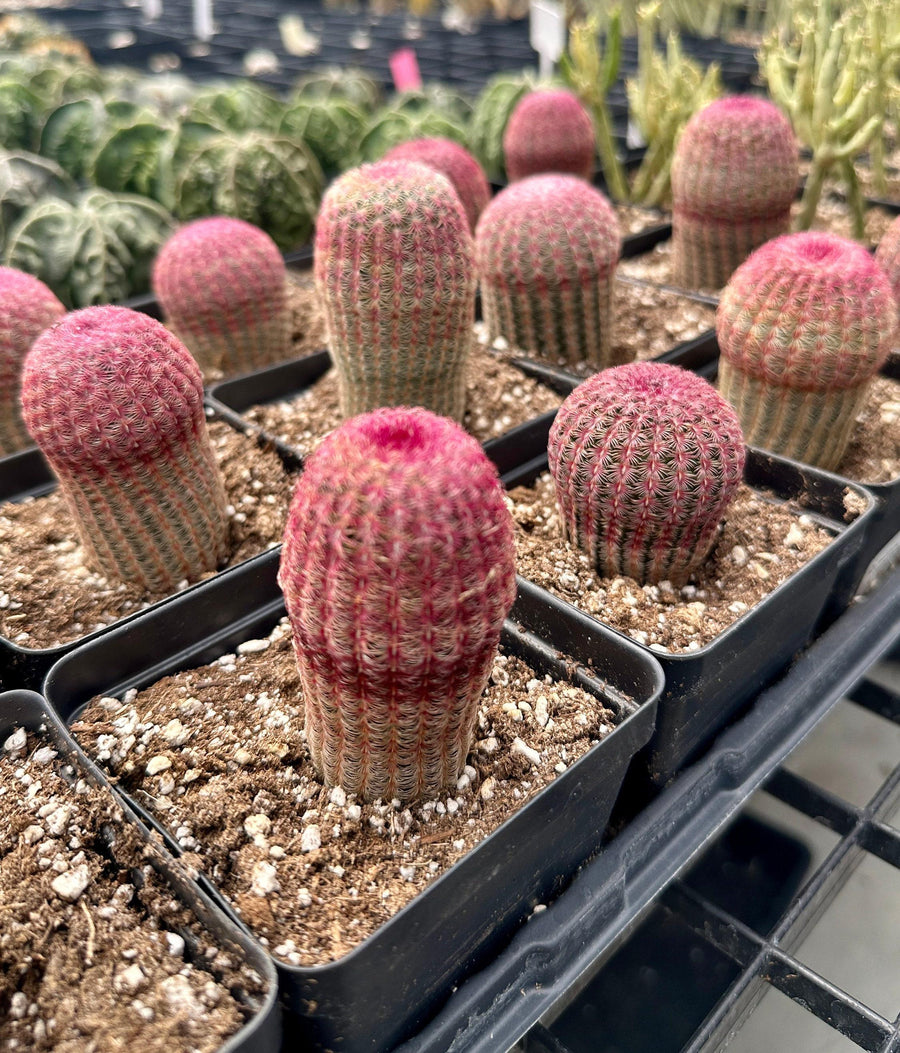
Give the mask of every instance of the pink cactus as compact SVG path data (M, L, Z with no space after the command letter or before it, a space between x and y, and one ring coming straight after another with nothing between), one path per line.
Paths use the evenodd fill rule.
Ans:
M216 217L193 221L174 234L161 248L153 267L153 287L170 328L193 354L204 372L234 376L291 358L291 324L286 295L286 266L276 244L264 231L239 219Z
M36 340L27 357L23 369L22 401L25 423L58 477L91 564L104 575L134 583L155 594L172 591L182 579L193 580L214 569L226 553L227 528L224 491L206 431L201 375L192 355L157 321L125 308L106 306L75 311Z
M722 294L717 314L717 333L721 351L719 389L738 411L748 442L829 470L838 467L849 439L857 412L871 379L889 354L897 323L897 310L888 277L861 244L823 233L800 233L777 238L758 249L734 274Z
M541 173L567 173L589 181L594 170L596 136L590 114L574 93L561 89L540 89L527 94L517 104L507 124L503 139L505 166L510 182Z
M485 211L476 230L476 259L480 280L485 321L491 337L504 337L510 344L528 354L559 364L590 363L600 369L612 364L613 278L622 248L618 220L610 202L597 190L573 175L537 175L510 185L497 195Z
M900 215L891 224L879 243L875 256L891 282L895 300L900 311Z
M798 147L789 121L770 101L750 96L735 96L714 101L690 119L677 145L672 167L674 271L678 282L688 288L722 288L736 268L755 248L790 229L790 209L798 184Z
M746 452L736 414L708 382L674 366L652 363L633 363L602 371L581 384L566 398L551 429L548 453L561 517L568 540L586 552L602 576L629 576L642 583L670 582L681 587L710 551L720 522L741 481Z
M279 576L291 622L303 686L307 740L314 763L326 782L369 799L431 797L454 783L463 768L472 737L478 699L488 679L503 622L515 597L513 527L495 469L478 444L454 423L420 408L380 409L343 423L309 458L295 490L286 529Z
M12 268L0 267L0 456L5 456L29 446L31 441L20 414L20 384L23 361L34 340L48 327L65 315L66 309L46 285L34 276Z

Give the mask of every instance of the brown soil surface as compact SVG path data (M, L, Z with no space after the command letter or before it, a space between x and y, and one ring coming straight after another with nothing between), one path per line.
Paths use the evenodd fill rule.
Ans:
M872 382L869 395L857 418L857 424L846 452L838 470L840 474L864 483L884 484L900 478L900 381L878 375Z

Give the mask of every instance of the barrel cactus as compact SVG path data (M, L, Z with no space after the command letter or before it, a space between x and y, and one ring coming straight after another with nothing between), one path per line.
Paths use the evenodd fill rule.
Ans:
M416 139L437 137L449 139L465 145L467 136L464 125L445 113L427 107L410 111L385 107L375 113L367 125L358 148L359 158L364 162L373 162L382 159L386 152L401 143Z
M349 167L368 119L363 111L349 102L339 97L328 99L310 99L299 97L287 106L278 129L278 134L283 137L302 140L312 151L326 174L335 174Z
M317 69L304 75L296 82L293 99L332 101L338 99L345 101L367 114L374 112L382 100L382 90L378 83L364 70L359 68L334 66Z
M315 765L326 784L372 799L433 797L456 783L471 745L478 699L488 680L503 621L515 598L513 528L496 471L477 442L451 421L419 408L380 409L345 422L310 456L296 487L286 528L279 577L291 623L303 688L307 742Z
M588 180L593 175L596 149L596 137L592 117L574 93L561 89L544 89L528 93L517 104L510 118L503 136L503 147L506 171L511 182L532 175L549 172L568 173Z
M395 147L386 154L384 160L398 160L415 161L425 164L446 176L456 191L469 221L470 229L474 232L479 216L490 200L490 188L482 168L471 154L460 144L448 139L437 138L414 139Z
M532 74L515 72L497 74L488 81L475 103L470 123L469 143L473 153L483 166L489 179L499 179L504 175L503 158L503 137L511 114L522 97L537 87L537 80Z

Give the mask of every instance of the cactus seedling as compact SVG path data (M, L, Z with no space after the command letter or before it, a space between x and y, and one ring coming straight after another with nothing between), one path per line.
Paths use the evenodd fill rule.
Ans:
M65 314L65 308L42 281L14 268L0 267L0 456L5 456L30 445L30 439L20 414L20 383L22 366L26 355L35 340L42 332Z
M748 442L826 469L837 468L849 440L855 417L870 381L888 355L896 325L896 305L886 273L861 245L829 234L800 233L777 238L760 248L737 270L723 292L717 314L717 333L721 352L719 388L736 408Z
M519 101L509 119L503 138L503 146L506 171L511 182L535 174L551 172L572 174L588 181L593 174L596 139L591 116L577 97L571 92L561 89L543 89L528 93Z
M160 250L153 269L153 286L169 326L192 353L205 372L220 371L227 376L247 372L290 358L290 317L286 297L286 268L275 242L260 229L239 219L217 217L191 222L171 237Z
M483 170L473 156L461 145L451 140L434 137L414 140L396 146L386 154L384 160L397 161L416 161L426 165L446 176L456 190L469 222L470 229L474 232L478 219L490 200L490 188Z
M214 569L226 553L227 524L224 491L206 432L201 374L192 356L160 323L147 316L121 307L103 306L75 311L34 341L23 368L22 401L25 424L57 475L90 562L104 575L133 583L151 593L171 592L183 579L193 580Z
M294 491L278 575L291 622L304 693L306 735L313 761L324 781L369 799L432 797L459 777L470 745L479 697L488 679L503 622L515 596L513 529L495 469L478 444L453 422L416 407L379 409L346 422L331 434L310 457Z
M314 280L325 311L329 347L337 369L341 412L347 417L384 405L419 405L461 421L464 409L466 362L471 344L474 319L475 272L472 240L458 196L445 176L417 162L384 161L349 171L331 185L324 199L316 227Z
M567 396L551 429L548 453L566 539L586 552L603 576L629 576L644 584L667 580L679 588L709 553L718 525L742 478L745 452L738 419L732 408L704 379L673 366L651 363L632 363L603 371L587 380Z

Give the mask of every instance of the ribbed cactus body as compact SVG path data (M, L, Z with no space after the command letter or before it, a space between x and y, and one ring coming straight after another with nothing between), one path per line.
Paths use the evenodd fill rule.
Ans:
M541 89L527 94L518 102L507 123L503 138L503 147L506 171L511 182L536 174L552 172L566 173L590 180L594 167L596 136L590 114L574 94L562 89Z
M346 172L326 193L317 223L314 270L317 291L324 307L330 350L337 370L342 414L350 416L382 406L418 405L461 421L464 409L466 363L471 346L476 282L472 240L460 202L449 181L435 170L414 162L385 161Z
M892 223L882 238L875 253L875 257L890 281L899 313L900 311L900 215Z
M35 277L13 268L0 267L0 456L5 456L31 445L31 439L21 418L20 405L21 371L26 354L38 336L66 313L65 308L47 286Z
M169 325L205 371L217 370L229 376L251 371L290 358L291 321L286 296L286 271L284 260L273 240L257 227L238 219L220 217L198 220L183 227L164 244L153 266L153 287Z
M598 373L576 388L564 402L550 431L548 454L566 539L586 552L602 576L629 576L644 584L667 580L680 587L705 558L715 539L717 527L741 480L745 455L739 420L730 405L702 378L673 366L651 363L631 363Z
M160 323L138 312L108 305L75 311L36 340L26 359L23 372L22 398L25 423L58 477L91 563L106 576L132 582L153 593L172 591L182 579L194 580L215 569L226 553L227 522L224 491L206 432L201 375L192 356Z
M872 377L889 354L896 325L896 306L887 275L860 244L830 234L800 233L776 238L755 252L734 274L722 294L717 314L717 332L721 353L718 388L737 410L748 443L827 469L837 468L850 437L858 408Z
M513 530L496 471L479 446L454 423L420 408L381 409L352 419L333 432L310 457L294 491L278 575L291 622L304 693L306 735L312 758L325 782L370 799L433 796L456 782L471 744L478 699L488 679L503 622L515 597Z
M417 161L443 174L452 184L466 213L470 228L473 232L480 215L490 200L490 187L481 166L465 147L449 139L433 137L413 140L396 146L385 155L384 160L395 161Z
M484 212L476 230L476 256L485 322L492 337L502 336L513 346L537 358L571 364L588 361L599 369L611 365L614 275L622 247L617 216L605 196L582 180L568 175L540 175L514 183L499 193Z
M771 102L750 96L736 96L715 101L697 113L686 126L676 149L671 172L673 207L673 255L676 280L687 288L721 288L734 271L759 245L790 230L790 210L798 182L798 148L789 121Z

